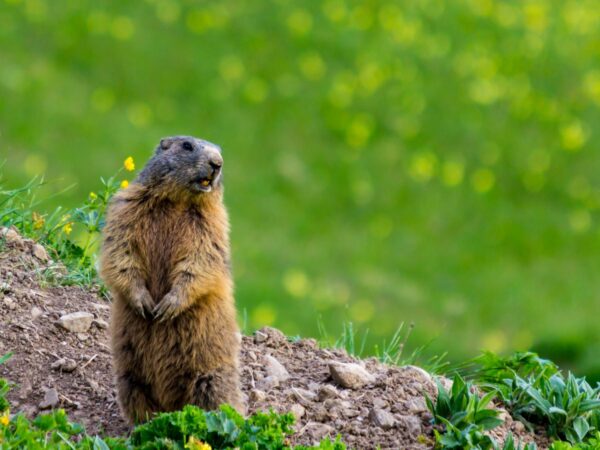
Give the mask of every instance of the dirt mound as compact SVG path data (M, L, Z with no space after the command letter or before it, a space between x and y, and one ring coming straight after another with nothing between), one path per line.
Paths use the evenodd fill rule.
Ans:
M12 230L0 230L6 239L0 255L0 356L11 351L14 355L0 370L0 377L8 378L16 384L9 396L14 409L33 416L46 409L61 407L67 410L72 420L82 423L90 433L113 435L127 433L128 427L121 417L116 402L110 364L107 330L109 303L97 294L78 287L55 287L46 285L44 273L59 277L62 268L50 259L43 248L32 241L23 239ZM351 448L414 449L431 448L433 443L431 417L425 404L424 393L434 396L436 389L431 376L417 367L389 367L371 359L359 361L340 350L320 349L313 339L291 341L276 329L264 328L251 337L243 337L241 361L243 386L249 412L272 409L282 412L292 411L297 418L294 444L311 444L326 436L340 435ZM506 424L493 432L501 440L509 429L525 442L533 439L506 414Z

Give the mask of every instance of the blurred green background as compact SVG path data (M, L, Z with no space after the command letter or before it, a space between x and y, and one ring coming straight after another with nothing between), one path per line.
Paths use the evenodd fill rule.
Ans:
M427 354L448 352L452 361L474 355L482 348L501 352L532 348L581 373L600 378L600 213L600 111L600 9L597 0L455 0L294 2L285 0L200 2L165 0L132 1L0 0L0 157L5 187L15 187L43 172L51 182L48 194L75 183L75 187L45 203L45 207L78 205L131 154L140 169L162 135L191 134L222 144L226 163L226 198L232 221L232 239L238 306L247 313L248 329L271 323L291 335L316 336L319 316L331 335L339 334L344 320L369 331L368 345L388 340L401 322L416 324L408 345L412 348L428 343Z

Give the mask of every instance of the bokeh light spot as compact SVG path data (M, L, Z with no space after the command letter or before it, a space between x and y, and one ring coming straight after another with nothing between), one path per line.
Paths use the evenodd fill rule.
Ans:
M277 316L276 312L272 306L263 304L256 307L252 310L251 317L252 324L256 327L261 327L265 325L272 325L275 321Z
M375 309L371 301L365 300L359 300L351 304L349 308L349 314L352 320L359 323L363 323L369 321L374 315Z
M432 179L436 172L438 162L437 157L434 153L427 151L415 155L412 157L409 168L409 175L417 181L426 182Z
M110 32L114 38L122 41L129 40L133 36L135 29L134 23L129 17L123 16L118 16L112 20Z
M486 193L490 191L493 187L495 183L495 177L494 173L490 170L486 168L479 168L472 174L471 181L474 190L479 193Z
M311 30L313 21L312 17L306 10L302 9L295 9L287 18L286 23L288 28L293 34L301 36L307 34Z
M569 218L569 224L572 230L577 233L581 233L585 232L589 230L592 224L592 220L591 215L587 210L583 209L579 209L574 211L570 213Z
M115 95L113 91L107 88L97 88L92 92L91 99L91 104L93 108L97 111L102 112L108 112L113 106L115 102Z
M285 273L283 279L283 285L286 291L291 295L298 298L302 298L306 296L308 292L310 285L309 279L305 273L301 271L296 269L292 269Z

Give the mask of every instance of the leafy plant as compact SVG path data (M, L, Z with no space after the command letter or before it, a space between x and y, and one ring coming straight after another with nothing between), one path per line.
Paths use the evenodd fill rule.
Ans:
M535 425L540 425L545 429L549 437L557 439L565 439L571 443L582 443L595 431L599 430L600 422L600 387L593 388L584 378L579 378L570 373L565 377L555 364L531 352L517 353L508 357L504 357L488 352L472 361L463 369L467 376L481 383L482 389L495 393L515 418L523 422L532 431Z
M502 447L491 437L486 432L502 424L498 411L488 407L494 398L495 392L489 392L480 397L476 389L470 382L466 382L460 375L454 375L450 391L446 390L439 380L436 380L438 393L435 403L427 396L426 402L434 418L434 422L443 427L443 433L435 429L436 443L436 449L464 449L493 450L536 450L535 444L522 445L514 442L513 435L509 434Z

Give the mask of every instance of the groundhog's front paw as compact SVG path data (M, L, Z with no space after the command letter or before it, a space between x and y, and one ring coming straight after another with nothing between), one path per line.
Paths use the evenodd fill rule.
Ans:
M134 291L132 297L132 301L133 305L136 310L142 317L146 318L146 313L150 314L152 312L154 305L153 299L147 289L139 289Z
M154 308L152 312L156 321L160 322L172 319L180 313L182 309L182 302L179 296L172 292L168 292L163 298Z

